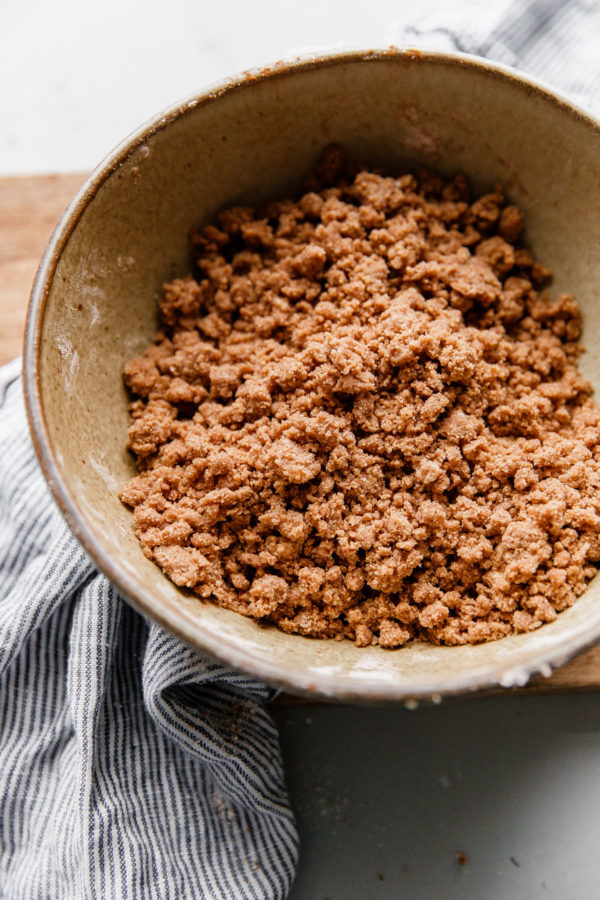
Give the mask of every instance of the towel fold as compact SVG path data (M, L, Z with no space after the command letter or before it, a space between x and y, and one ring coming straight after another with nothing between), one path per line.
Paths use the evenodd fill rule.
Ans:
M133 610L93 565L68 528L49 493L33 452L24 410L18 360L0 370L0 897L14 899L85 900L89 898L195 900L199 898L282 898L287 895L296 869L297 835L284 784L277 732L264 705L273 691L254 679L205 658Z

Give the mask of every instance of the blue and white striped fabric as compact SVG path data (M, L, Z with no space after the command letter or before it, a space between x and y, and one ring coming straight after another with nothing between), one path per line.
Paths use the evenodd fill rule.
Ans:
M297 865L297 836L286 793L276 730L264 705L270 689L250 678L204 658L132 610L94 567L68 529L49 494L35 458L25 421L18 361L0 370L0 897L12 900L95 900L233 898L285 898Z
M206 660L133 611L95 569L64 522L48 492L34 456L25 419L18 361L0 370L0 899L5 900L237 900L287 897L297 860L297 836L285 789L277 734L264 705L271 693L267 687L240 673ZM396 42L469 52L520 67L565 91L583 105L600 108L599 6L591 0L497 0L495 4L451 3L442 17L392 25L387 38Z
M433 15L423 12L405 16L388 27L385 38L391 43L472 54L520 69L568 95L573 102L596 112L600 111L600 4L595 0L495 0L491 4L478 0L459 0L448 4L443 13Z

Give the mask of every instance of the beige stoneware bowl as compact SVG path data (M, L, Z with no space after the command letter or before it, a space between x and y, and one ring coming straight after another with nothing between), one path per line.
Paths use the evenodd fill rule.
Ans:
M287 635L195 598L177 588L142 553L132 529L132 515L118 500L118 489L134 472L133 460L125 449L128 422L127 399L121 376L124 362L145 349L157 328L156 304L163 281L190 271L187 236L190 225L208 221L225 205L262 201L297 191L323 146L334 140L344 145L351 157L397 171L425 164L445 173L465 172L478 190L500 181L526 214L526 240L538 259L554 269L553 291L571 290L584 311L584 373L600 388L598 294L600 286L600 125L539 85L481 61L442 54L395 50L346 54L300 61L241 76L177 105L129 137L100 165L69 206L46 251L32 293L26 334L25 375L28 410L36 447L46 478L67 520L95 562L137 608L201 651L292 691L354 701L418 700L525 682L533 672L547 673L600 638L600 582L597 577L575 606L539 630L483 645L447 648L415 643L393 651Z

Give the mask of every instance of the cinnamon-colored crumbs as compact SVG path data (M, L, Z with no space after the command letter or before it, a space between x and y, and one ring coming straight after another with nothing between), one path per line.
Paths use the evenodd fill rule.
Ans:
M600 561L600 411L590 400L591 388L577 370L581 313L568 293L553 301L537 291L550 274L516 243L523 223L519 210L506 204L501 187L473 201L462 175L447 183L429 173L392 178L362 169L349 174L337 149L329 148L301 199L274 202L262 209L232 208L192 235L198 272L166 285L161 305L163 329L148 352L126 365L125 380L133 395L129 444L141 471L123 490L120 498L134 510L135 530L145 552L176 583L237 612L302 635L353 639L359 646L397 647L414 638L441 644L477 643L539 628L577 600Z

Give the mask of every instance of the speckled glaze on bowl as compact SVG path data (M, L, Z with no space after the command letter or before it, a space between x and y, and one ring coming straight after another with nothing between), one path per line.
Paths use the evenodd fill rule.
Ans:
M207 603L177 588L144 556L132 531L132 514L118 501L118 490L135 469L125 448L128 418L121 374L124 363L147 346L156 330L156 303L163 281L189 272L187 233L192 224L210 220L223 205L262 201L296 191L326 143L342 142L351 157L398 171L425 164L448 174L463 170L480 190L499 180L526 213L526 239L538 259L554 268L554 291L573 290L584 310L584 374L600 388L600 335L597 299L600 280L600 125L540 86L484 61L442 54L395 50L344 54L304 60L245 75L177 105L129 137L98 168L76 196L58 226L41 263L31 297L25 347L25 387L31 427L42 468L65 517L93 559L132 604L198 649L288 690L355 702L437 699L445 695L524 683L532 673L549 670L600 639L600 582L597 577L575 606L538 631L483 645L448 648L416 643L392 651L288 635Z

